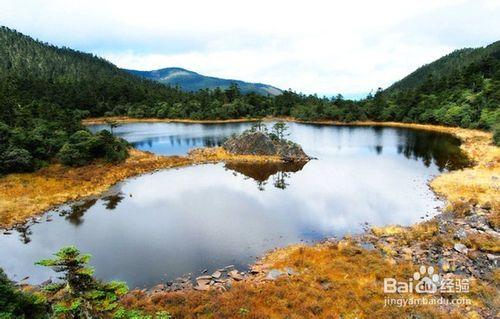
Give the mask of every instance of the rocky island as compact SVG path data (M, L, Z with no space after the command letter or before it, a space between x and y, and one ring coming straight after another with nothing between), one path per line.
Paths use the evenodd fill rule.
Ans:
M266 127L259 123L255 125L250 129L241 134L230 137L222 146L225 151L234 155L246 155L269 156L278 156L284 162L290 163L295 162L308 162L311 158L303 150L300 145L285 138L287 129L287 125L283 122L277 122L273 127L270 133Z

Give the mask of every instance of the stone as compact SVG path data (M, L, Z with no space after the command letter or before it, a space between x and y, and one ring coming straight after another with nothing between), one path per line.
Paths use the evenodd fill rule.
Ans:
M216 271L213 273L212 273L211 277L217 279L219 279L222 275L221 271L218 270Z
M265 278L267 280L275 280L277 279L284 274L283 272L277 269L271 269L268 273Z
M462 228L459 229L455 232L454 237L459 240L463 240L464 239L468 236L467 235L464 229Z
M404 254L408 254L411 255L412 253L412 249L408 248L409 247L404 247L403 249L402 247L402 251Z
M209 284L201 285L200 286L199 284L195 286L194 289L200 291L206 291L210 289L210 285Z
M243 280L243 276L240 274L239 274L237 270L232 270L228 272L229 277L237 281Z
M454 246L454 249L458 252L459 252L463 254L467 254L468 250L468 249L465 245L460 243L456 243Z
M323 281L319 284L323 287L321 288L325 290L330 290L332 285L332 283L328 281Z
M197 280L196 281L196 282L198 286L203 286L208 285L212 282L211 281L210 279L199 279Z
M210 275L203 275L195 278L196 281L200 280L204 280L205 279L210 281L211 279L212 281L212 276Z
M163 284L159 284L157 285L152 288L151 287L151 292L154 293L158 293L164 291L165 291L165 286Z
M492 261L496 261L494 260L498 259L498 256L496 256L492 254L489 253L486 255L488 260Z
M305 162L310 160L310 156L307 156L300 145L284 139L279 140L271 137L271 135L260 131L247 131L242 134L230 137L222 146L224 150L232 154L247 155L280 156L285 162Z
M290 276L295 275L298 273L295 270L290 267L285 267L285 269L286 273Z

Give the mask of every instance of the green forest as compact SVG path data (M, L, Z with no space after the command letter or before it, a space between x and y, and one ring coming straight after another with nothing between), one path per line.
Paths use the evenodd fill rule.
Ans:
M287 91L277 96L266 96L253 93L242 94L236 84L225 90L216 89L188 92L135 76L94 55L44 43L5 27L0 27L0 174L32 171L56 161L69 165L84 165L97 158L112 162L119 162L126 158L128 146L126 142L105 132L93 135L81 124L81 120L88 117L111 116L205 119L221 119L274 116L291 116L301 120L333 120L347 122L366 120L412 122L449 125L495 131L495 142L500 144L500 41L483 48L459 50L421 68L385 90L380 89L361 101L346 100L340 95L333 97L322 97Z

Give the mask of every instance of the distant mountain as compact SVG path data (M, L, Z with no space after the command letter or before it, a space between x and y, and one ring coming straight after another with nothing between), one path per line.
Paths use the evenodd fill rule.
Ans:
M446 77L451 78L457 78L461 72L470 66L475 63L479 63L488 58L500 58L500 40L485 47L473 48L467 48L456 50L449 54L442 57L431 63L424 65L402 79L396 82L384 91L391 93L402 90L415 88L432 78L433 81L438 81Z
M201 89L213 89L217 88L225 89L229 88L232 83L237 84L242 93L248 93L253 92L258 94L276 96L283 92L279 89L269 85L258 83L250 83L238 80L224 79L206 76L181 68L172 67L149 71L125 70L129 73L172 86L178 86L185 91L197 91Z

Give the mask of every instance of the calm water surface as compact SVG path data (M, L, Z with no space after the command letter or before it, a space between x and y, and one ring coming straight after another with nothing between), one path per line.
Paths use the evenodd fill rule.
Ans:
M123 181L101 197L61 207L43 216L41 222L0 237L0 264L11 278L19 280L28 275L31 283L39 283L54 275L50 270L32 265L36 260L47 257L63 246L72 244L93 255L92 263L99 278L124 280L132 287L150 286L156 283L173 279L186 273L197 275L204 269L210 271L232 264L242 271L264 252L272 248L302 241L313 241L328 237L360 232L365 225L410 224L433 215L440 203L425 184L441 171L463 167L466 163L455 138L442 134L394 128L322 126L290 123L290 139L302 144L307 154L319 158L303 165L267 165L263 166L211 164L162 171ZM161 154L184 154L193 147L220 145L230 135L244 130L251 125L247 123L207 125L193 124L153 123L149 124L128 124L115 129L115 133L130 141L137 148ZM93 130L103 128L96 125Z

